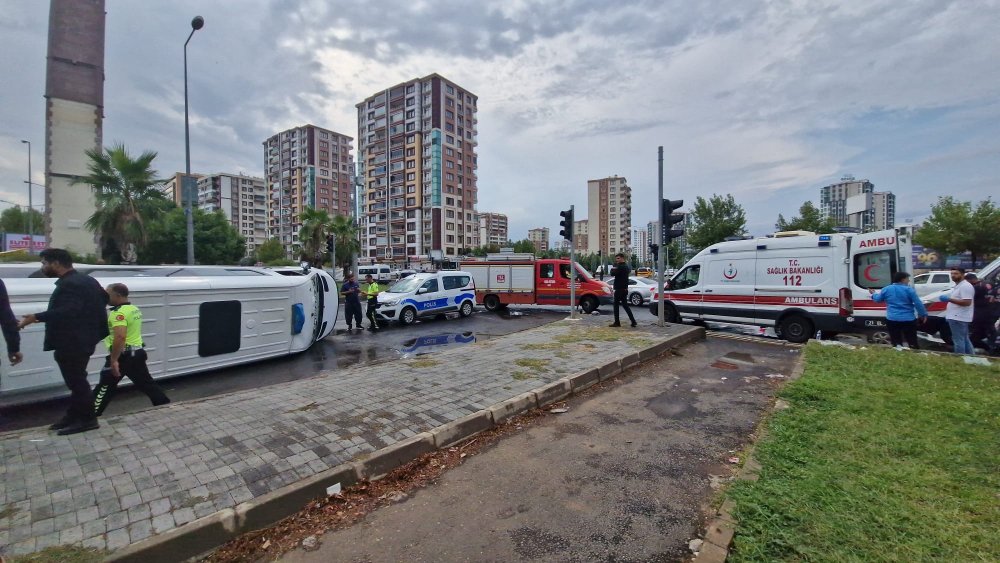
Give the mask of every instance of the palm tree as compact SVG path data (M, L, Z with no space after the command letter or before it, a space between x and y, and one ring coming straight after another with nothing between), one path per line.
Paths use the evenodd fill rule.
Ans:
M302 254L315 264L322 264L322 255L331 222L330 215L326 211L308 207L303 210L300 216L301 224L299 231L299 238L302 245Z
M352 256L360 251L359 229L352 217L341 215L337 215L332 218L329 225L329 232L334 235L335 241L335 253L338 263L344 265L346 274L346 268L350 264Z
M77 179L73 182L91 185L97 209L84 225L101 238L102 248L111 253L116 252L127 259L134 260L136 246L145 244L147 240L145 219L152 214L152 208L166 199L163 193L157 188L164 182L156 178L156 172L150 166L158 153L146 150L137 158L133 158L122 143L99 151L91 149L85 152L89 159L88 168L89 174Z

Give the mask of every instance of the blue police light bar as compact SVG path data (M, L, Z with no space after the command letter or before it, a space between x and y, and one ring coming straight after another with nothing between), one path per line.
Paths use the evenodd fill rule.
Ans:
M829 241L833 238L829 235L820 235L819 237L819 241Z

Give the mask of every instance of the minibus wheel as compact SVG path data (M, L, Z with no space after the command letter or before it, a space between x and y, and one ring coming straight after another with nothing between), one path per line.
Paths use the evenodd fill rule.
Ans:
M489 311L494 311L500 308L500 301L498 296L494 295L488 295L484 297L483 303L484 307Z

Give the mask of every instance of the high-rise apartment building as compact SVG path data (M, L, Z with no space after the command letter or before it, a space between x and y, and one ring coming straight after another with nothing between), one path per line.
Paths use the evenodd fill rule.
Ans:
M890 192L875 192L873 183L866 179L856 180L851 176L846 176L838 183L822 187L820 197L820 209L823 214L832 218L837 226L856 228L864 232L889 228L895 225L895 196Z
M478 216L479 246L494 245L503 246L509 239L509 232L508 219L505 214L489 212L480 212Z
M268 238L268 195L263 178L223 173L199 176L198 183L198 207L209 212L220 211L240 233L246 241L246 247L248 255L252 252Z
M268 229L271 237L278 237L288 251L298 245L298 231L301 224L300 215L305 208L325 210L332 216L341 215L352 216L353 174L352 137L309 124L277 133L264 141L265 179L269 197Z
M644 263L651 259L651 255L648 246L648 230L640 227L632 227L631 231L632 255L636 256L639 262Z
M184 203L182 199L182 191L184 172L177 172L163 183L160 189L167 198L173 201L179 207L183 207ZM197 179L203 178L201 174L192 173L191 175Z
M874 216L873 223L873 230L881 230L890 229L895 227L895 195L891 192L874 192L872 197L873 201L873 212Z
M395 262L456 256L480 244L480 231L477 216L477 96L437 73L401 83L376 93L357 105L358 117L359 174L363 215L361 219L363 254L369 258Z
M544 227L540 228L536 228L528 230L528 240L533 243L536 252L544 252L549 250L549 229Z
M574 222L574 246L576 251L583 253L587 253L589 250L588 240L589 234L589 220L585 219Z
M631 190L624 177L615 176L601 179L588 181L588 251L593 252L601 251L606 257L621 252L628 252L631 245Z

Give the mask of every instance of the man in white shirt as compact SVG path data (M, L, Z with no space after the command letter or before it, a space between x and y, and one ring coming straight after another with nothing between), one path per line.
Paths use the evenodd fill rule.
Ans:
M948 303L945 316L951 331L951 337L953 341L953 352L959 354L974 355L974 349L969 336L970 327L974 316L974 308L973 301L975 292L974 288L965 278L965 270L960 268L953 268L950 273L951 278L956 284L950 294L942 295L940 300Z

